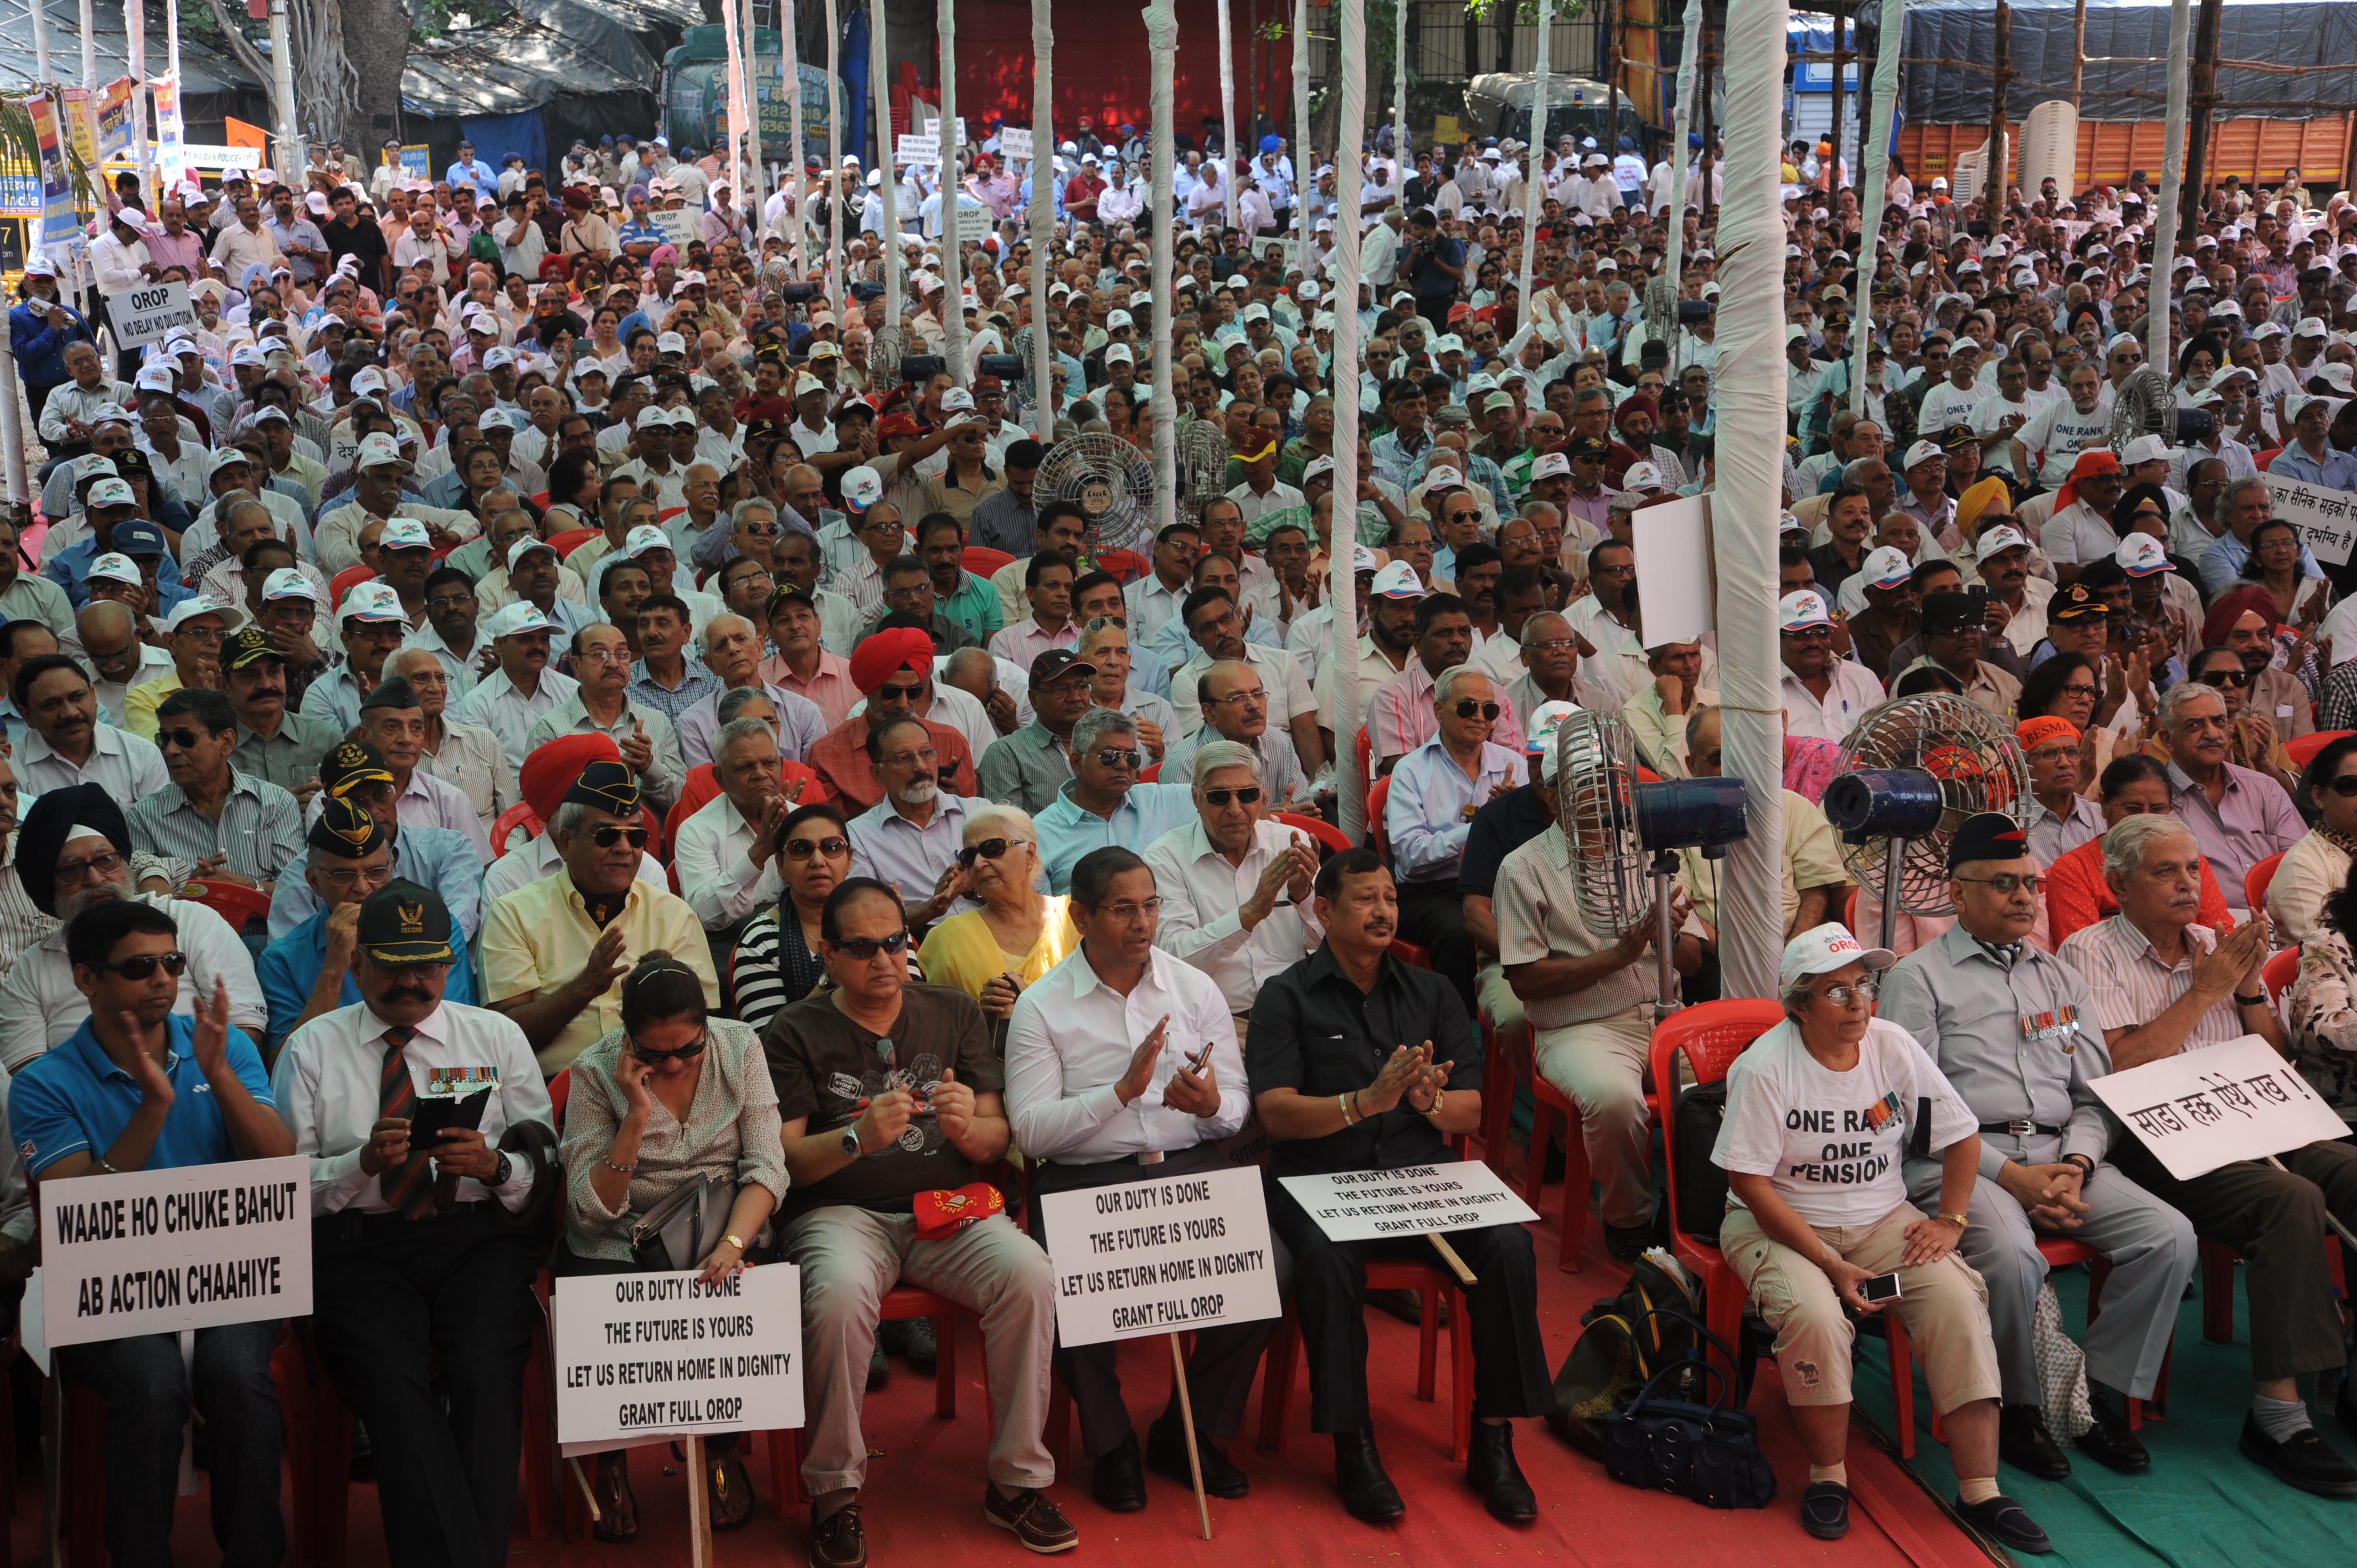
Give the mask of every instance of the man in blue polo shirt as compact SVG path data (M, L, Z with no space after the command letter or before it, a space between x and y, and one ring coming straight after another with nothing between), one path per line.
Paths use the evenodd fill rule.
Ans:
M287 1036L306 1022L361 1000L350 967L357 937L360 905L393 879L393 841L369 808L350 798L328 797L308 829L302 877L321 906L264 950L256 965L268 1015L268 1052L273 1060ZM453 965L445 993L447 1000L473 1005L470 964Z
M91 534L59 552L45 566L45 575L62 589L78 610L88 601L87 577L91 565L102 553L119 553L138 562L153 557L158 602L154 613L159 618L183 599L192 596L184 586L162 531L155 522L140 517L138 501L128 481L119 478L102 478L92 485L86 499L84 516Z
M133 900L106 900L83 909L66 930L74 983L89 999L91 1015L67 1041L34 1060L14 1079L8 1123L35 1183L282 1156L295 1153L295 1137L280 1118L254 1042L228 1022L229 994L221 984L196 1017L173 1014L185 961L174 920L160 908ZM184 1368L177 1334L153 1334L58 1348L60 1365L101 1394L107 1405L106 1542L115 1563L168 1563L183 1430L194 1403L210 1480L214 1537L230 1568L276 1568L287 1548L279 1506L282 1431L270 1361L280 1324L263 1320L196 1329L193 1370Z

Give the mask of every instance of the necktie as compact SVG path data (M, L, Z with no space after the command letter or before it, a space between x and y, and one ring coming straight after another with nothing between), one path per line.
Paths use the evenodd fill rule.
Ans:
M413 1220L425 1217L432 1210L434 1191L431 1155L414 1144L404 1163L396 1169L388 1169L380 1176L381 1193L393 1210ZM380 1118L409 1118L413 1116L416 1096L405 1059L405 1047L416 1031L405 1026L393 1026L382 1035L386 1044L380 1082Z

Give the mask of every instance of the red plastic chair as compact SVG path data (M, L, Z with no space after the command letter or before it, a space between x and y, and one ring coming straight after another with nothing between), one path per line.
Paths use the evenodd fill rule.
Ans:
M546 541L563 561L576 549L604 532L599 529L579 529L561 532Z
M936 1417L953 1421L957 1413L957 1319L965 1311L945 1297L906 1284L894 1286L882 1300L879 1321L888 1322L928 1317L933 1322L939 1348L935 1370ZM803 1434L801 1429L769 1431L765 1435L770 1465L773 1517L781 1521L791 1517L794 1502L808 1500L799 1473ZM985 1399L987 1404L987 1359L984 1359Z
M1372 782L1366 799L1366 813L1375 853L1388 864L1391 857L1387 835L1382 826L1390 781L1389 776ZM1389 949L1393 955L1416 967L1431 969L1430 950L1404 940L1394 940Z
M2283 448L2279 447L2255 454L2253 459L2256 468L2262 472L2269 471L2273 461L2279 454Z
M2256 911L2264 908L2266 893L2285 854L2279 852L2255 864L2245 876L2244 886L2247 908Z
M1528 1162L1523 1186L1523 1200L1536 1209L1543 1192L1544 1172L1555 1120L1560 1117L1564 1123L1565 1176L1560 1230L1558 1266L1562 1272L1579 1273L1583 1269L1592 1167L1585 1147L1583 1117L1577 1104L1536 1072L1534 1062L1531 1084L1534 1101ZM1661 1097L1657 1092L1645 1095L1648 1111L1656 1122L1662 1119Z
M361 583L373 580L378 574L364 565L356 564L337 574L330 582L331 597L339 607L350 588Z
M1118 577L1125 585L1143 577L1149 569L1151 564L1148 557L1135 551L1123 550L1106 553L1098 558L1098 567Z
M2244 1257L2238 1247L2205 1235L2196 1236L2201 1294L2202 1338L2219 1344L2232 1344L2234 1338L2235 1296L2233 1267ZM2328 1230L2322 1239L2330 1283L2336 1296L2345 1301L2349 1295L2343 1268L2343 1250L2337 1237Z
M1338 854L1354 847L1340 828L1318 818L1297 813L1279 811L1272 814L1271 820L1306 833L1326 849Z
M986 547L968 545L962 551L961 559L963 569L971 574L987 579L1016 559L1010 553Z
M2297 977L2300 950L2297 946L2285 949L2270 956L2263 966L2262 976L2271 1004L2280 1009L2282 993Z
M561 1138L570 1089L570 1068L566 1067L546 1086L550 1096L554 1127Z
M1142 770L1139 777L1141 782L1153 783L1159 781L1160 763L1157 762Z
M2327 746L2338 739L2357 734L2352 730L2316 731L2286 742L2286 751L2295 763L2304 768Z
M270 912L271 897L260 890L224 881L201 880L193 885L201 890L197 901L219 914L236 930L242 931L249 921L256 919L266 921Z
M544 829L544 824L528 802L520 801L505 811L495 821L490 836L495 860L508 853L510 837L519 829L523 830L527 840L539 837Z
M705 763L692 768L683 785L681 796L664 818L663 830L668 841L676 844L683 824L722 792L712 764ZM798 804L814 804L823 798L823 786L815 772L803 763L784 759L780 764L783 781L790 788L798 779L805 784Z
M1365 1270L1366 1289L1416 1290L1420 1302L1417 1398L1428 1402L1436 1399L1439 1308L1444 1296L1448 1300L1451 1368L1451 1461L1462 1462L1469 1449L1473 1386L1469 1316L1463 1293L1454 1274L1437 1263L1397 1259L1369 1262ZM1294 1305L1287 1303L1270 1343L1265 1372L1260 1448L1270 1455L1282 1455L1301 1341L1299 1319Z

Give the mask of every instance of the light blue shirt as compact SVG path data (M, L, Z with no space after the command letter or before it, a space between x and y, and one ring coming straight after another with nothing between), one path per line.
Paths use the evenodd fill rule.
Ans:
M2204 588L2212 598L2231 590L2251 556L2249 545L2230 531L2214 541L2202 553L2196 564ZM2325 574L2303 542L2299 563L2301 577L2323 577ZM2352 476L2351 482L2357 485L2357 476Z
M1072 799L1072 782L1066 782L1052 803L1035 815L1039 855L1052 893L1070 893L1072 869L1081 858L1099 848L1116 844L1140 854L1165 832L1198 819L1190 786L1182 782L1134 784L1109 819L1082 809Z
M1171 672L1184 667L1201 651L1188 633L1181 616L1173 613L1151 637L1143 653L1134 656L1130 684L1165 698L1169 695ZM1285 647L1283 627L1275 620L1256 616L1243 634L1245 641L1281 650ZM1154 674L1159 672L1159 684L1154 683Z
M1402 758L1393 769L1383 823L1391 844L1396 875L1401 883L1447 881L1455 877L1474 814L1499 785L1520 786L1527 781L1525 759L1520 753L1485 741L1476 779L1469 777L1450 755L1437 736Z
M2313 457L2296 441L2283 447L2270 465L2269 472L2309 484L2346 490L2357 489L2357 454L2340 451L2328 445L2326 456L2320 461Z
M454 188L464 182L474 187L479 203L494 199L497 195L497 174L487 163L479 158L471 161L453 160L445 175L446 182Z
M485 867L479 853L468 836L454 829L403 825L393 841L392 865L393 876L434 887L469 941L474 938L480 923L480 893ZM275 943L325 907L302 875L282 876L275 886L268 922L269 938Z
M961 847L965 820L991 801L942 793L937 798L932 821L922 828L899 813L888 796L877 807L851 820L848 825L853 849L852 875L872 877L899 886L904 902L914 903L929 897Z

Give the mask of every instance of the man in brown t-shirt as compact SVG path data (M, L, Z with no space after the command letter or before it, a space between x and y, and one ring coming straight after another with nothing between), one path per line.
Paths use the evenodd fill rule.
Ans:
M859 1410L884 1294L900 1281L941 1294L981 1315L993 1413L985 1515L1039 1552L1071 1548L1078 1534L1045 1493L1056 1472L1043 1436L1056 1319L1049 1258L1002 1213L928 1240L919 1233L918 1197L974 1183L976 1165L1002 1158L1010 1143L1000 1076L980 1005L962 990L908 983L905 914L891 888L870 878L850 878L834 891L822 914L820 954L833 986L777 1013L765 1034L791 1186L778 1224L786 1255L803 1272L807 1421L803 1479L814 1501L811 1562L819 1568L856 1568L866 1561L858 1498L868 1464Z

